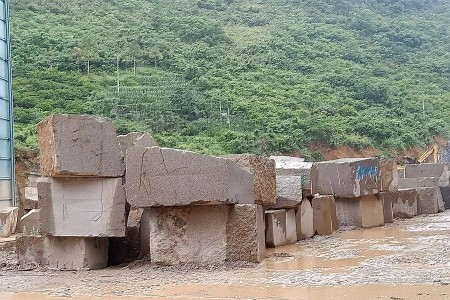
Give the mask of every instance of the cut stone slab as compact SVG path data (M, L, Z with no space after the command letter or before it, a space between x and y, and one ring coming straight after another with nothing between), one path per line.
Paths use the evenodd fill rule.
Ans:
M261 205L247 204L239 204L231 207L227 224L227 246L226 244L227 261L245 261L259 263L265 258L265 235L264 212Z
M24 235L41 235L41 228L40 213L40 209L33 209L26 214L20 219L19 224L21 231Z
M368 195L356 198L341 198L337 197L335 198L336 204L337 217L339 221L340 226L347 226L361 228L368 228L384 225L384 218L382 202L374 195Z
M439 186L439 178L435 177L426 177L414 178L410 177L412 178L399 178L399 180L398 185L399 189L417 188L428 187L434 187Z
M17 224L18 216L18 211L19 211L17 207L9 207L1 209L0 210L0 237L9 237L15 232Z
M450 174L448 166L446 164L430 163L424 163L422 164L409 164L405 165L405 178L411 178L432 177L439 178L439 186L449 186L449 180Z
M53 115L40 122L37 126L38 138L40 150L41 172L43 176L53 177L62 176L78 176L119 177L124 175L125 168L122 154L113 124L110 120L103 118L93 116L79 115Z
M450 186L446 186L448 187L440 187L441 191L441 193L444 203L444 208L446 209L450 209Z
M418 192L419 200L420 210L422 214L435 214L439 212L439 202L443 202L441 193L439 187L427 187L425 188L418 188L417 191Z
M55 236L88 237L121 237L125 236L125 205L126 201L124 188L122 184L122 178L53 178L43 177L38 180L39 200L41 211L41 227L43 234L49 234Z
M394 199L393 206L393 214L394 218L411 218L421 214L421 209L419 197L418 192L415 188L411 188L407 189L398 189L398 198Z
M22 203L23 209L27 210L34 209L38 208L38 192L36 187L26 187L24 188L24 192L23 205Z
M395 160L391 159L382 159L379 161L380 169L380 191L387 192L396 192L398 189L398 182L399 178L397 164Z
M232 155L224 157L231 160L243 169L254 175L254 194L255 192L254 200L256 204L265 205L272 205L276 203L277 194L276 193L276 182L275 161L271 159L259 156L247 154L243 154L239 155Z
M277 210L265 210L266 230L266 247L276 247L291 244L297 243L296 221L295 210L293 209L281 209Z
M311 204L310 200L304 199L296 212L296 226L297 240L302 240L307 238L311 238L315 234L314 223L314 211Z
M379 193L379 197L381 201L383 206L384 222L385 223L392 223L393 221L393 204L397 202L399 197L398 190L395 192L381 192Z
M88 238L66 237L38 236L22 236L17 238L17 249L19 265L24 266L32 265L45 266L56 269L67 270L94 269L99 269L107 267L108 255L108 238Z
M271 209L294 208L300 206L302 199L302 191L301 176L278 176L277 174L276 181L276 189L277 195L276 204L270 206L270 210Z
M333 230L333 208L335 213L335 198L331 195L319 195L312 198L313 217L314 229L315 233L319 235L328 235L332 234Z
M379 171L379 163L377 158L346 158L342 159L314 163L311 170L311 176L312 194L333 195L337 197L355 198L360 196L377 194L380 188Z
M150 209L144 209L141 216L140 227L140 245L139 258L141 259L150 255Z
M166 148L153 147L149 148L135 146L127 150L126 165L127 165L126 178L127 200L133 207L181 206L199 204L254 204L253 175L241 168L231 160L203 155L192 152Z
M301 176L302 188L304 190L311 190L311 170L313 163L309 162L305 162L303 158L300 158L288 156L273 156L269 157L275 161L276 169L277 176Z
M126 151L130 148L134 146L150 147L159 146L155 139L148 133L144 132L132 132L125 135L119 135L118 138L118 142L119 140L121 150L124 156L126 155Z
M238 205L225 205L203 206L170 207L150 207L150 254L152 262L172 265L186 263L201 265L216 264L234 260L260 261L263 257L264 230L262 218L262 208L255 205L242 206Z

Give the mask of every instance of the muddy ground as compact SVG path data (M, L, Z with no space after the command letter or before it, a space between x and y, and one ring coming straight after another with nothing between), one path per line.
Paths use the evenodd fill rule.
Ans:
M382 299L396 300L405 299L450 299L450 210L437 215L420 216L413 219L396 221L383 227L360 230L340 231L328 236L320 236L289 246L269 250L267 259L261 264L241 264L212 266L200 269L191 266L171 267L153 265L146 261L95 271L80 271L76 272L26 268L17 270L14 249L3 246L0 256L0 299L97 299L149 299L169 298L178 299Z

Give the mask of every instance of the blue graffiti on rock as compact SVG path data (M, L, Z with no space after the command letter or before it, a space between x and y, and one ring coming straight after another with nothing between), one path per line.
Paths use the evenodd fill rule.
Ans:
M375 166L362 166L360 163L357 167L356 172L356 177L359 181L360 180L365 177L374 178L376 181L378 173L378 168Z

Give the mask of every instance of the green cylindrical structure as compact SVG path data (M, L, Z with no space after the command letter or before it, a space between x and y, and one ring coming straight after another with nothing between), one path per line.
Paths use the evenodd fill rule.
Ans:
M11 63L10 38L8 0L0 0L0 208L16 205L15 200L14 144L13 135L13 111L12 88Z

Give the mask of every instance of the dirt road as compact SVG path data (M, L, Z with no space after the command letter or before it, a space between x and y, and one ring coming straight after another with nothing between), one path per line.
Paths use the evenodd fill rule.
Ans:
M0 299L20 300L31 299L97 299L154 299L163 298L186 299L385 299L393 300L408 299L450 299L450 210L437 215L420 216L409 220L400 220L380 228L336 232L332 235L303 241L293 245L270 250L264 263L212 266L208 269L197 269L189 266L177 267L162 267L143 262L95 271L65 272L40 269L32 270L14 270L13 253L6 250L0 251Z

